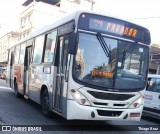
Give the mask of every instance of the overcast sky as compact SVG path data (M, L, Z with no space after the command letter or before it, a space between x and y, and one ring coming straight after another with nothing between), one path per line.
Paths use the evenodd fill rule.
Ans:
M96 3L102 7L100 8L104 10L110 15L115 16L123 19L127 19L127 20L141 25L148 28L150 30L151 34L151 42L154 43L159 43L160 45L160 1L158 0L96 0Z
M19 29L19 25L18 26L17 23L19 24L20 19L20 13L23 11L24 7L20 5L22 5L22 3L26 0L1 0L0 3L0 27L1 25L0 31L0 35L4 35L3 34L8 32L12 30L14 31L15 30Z
M148 28L149 29L151 33L152 43L160 43L160 1L158 0L93 0L97 3L94 4L95 9L98 5L104 12L104 9L106 13L112 16L118 17L124 19L126 19L132 22L134 22ZM24 10L24 7L20 5L26 0L1 0L0 3L0 24L1 26L0 31L0 35L10 31L11 30L17 30L18 32L19 27L20 26L16 24L20 22L19 17L20 13Z

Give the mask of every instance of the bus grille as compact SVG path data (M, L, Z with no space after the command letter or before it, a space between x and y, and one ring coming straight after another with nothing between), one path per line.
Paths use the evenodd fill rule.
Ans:
M122 111L111 111L101 110L97 110L98 115L102 116L106 116L117 117L121 115Z
M118 94L108 93L100 92L90 91L86 91L93 96L98 99L111 100L117 100L122 101L127 100L133 97L134 96L136 95L132 94Z

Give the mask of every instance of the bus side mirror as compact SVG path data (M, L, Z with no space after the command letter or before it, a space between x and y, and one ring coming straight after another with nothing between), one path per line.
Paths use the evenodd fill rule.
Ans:
M78 37L76 33L72 32L69 37L69 49L68 50L69 54L71 54L75 55L76 53L77 45L78 41Z

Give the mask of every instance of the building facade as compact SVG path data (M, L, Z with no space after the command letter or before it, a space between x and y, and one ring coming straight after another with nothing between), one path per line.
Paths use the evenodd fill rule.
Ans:
M59 19L65 16L65 12L61 11L59 7L59 6L46 3L45 3L41 1L31 1L31 3L25 4L22 4L26 6L26 9L21 13L20 18L20 31L19 29L20 38L19 36L20 40L21 40L31 33L32 32L48 24L50 24ZM26 3L28 1L24 2Z
M7 49L11 47L15 44L16 44L19 38L19 33L18 32L14 32L12 31L8 33L1 37L0 38L0 66L6 66L6 65L8 58L8 53Z

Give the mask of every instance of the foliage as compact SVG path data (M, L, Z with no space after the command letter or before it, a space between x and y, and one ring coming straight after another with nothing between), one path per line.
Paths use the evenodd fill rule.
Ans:
M160 43L158 44L152 44L151 46L160 48Z

